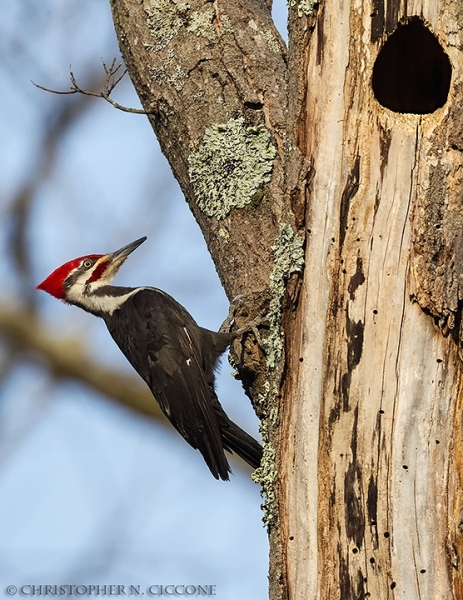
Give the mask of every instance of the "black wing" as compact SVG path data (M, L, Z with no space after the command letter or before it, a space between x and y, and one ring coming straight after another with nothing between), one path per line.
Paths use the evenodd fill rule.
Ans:
M227 480L230 468L226 458L214 403L218 402L213 391L213 366L205 360L201 347L205 344L204 335L209 333L212 339L215 334L199 327L188 312L167 293L154 289L141 289L133 295L111 316L104 317L109 332L130 363L148 385L163 411L174 426L191 446L201 452L214 477Z

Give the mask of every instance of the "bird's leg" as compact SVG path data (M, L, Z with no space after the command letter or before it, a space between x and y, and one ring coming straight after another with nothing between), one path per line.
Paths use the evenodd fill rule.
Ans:
M244 303L245 295L239 295L233 299L230 305L229 314L221 326L220 331L226 333L230 333L234 323L238 328L232 333L238 338L242 338L245 333L252 332L259 347L265 352L265 347L257 327L263 324L263 323L268 322L268 318L257 317L249 321L242 327L238 327L235 316L238 310L241 309ZM241 315L242 320L245 315Z
M244 295L237 296L231 301L228 315L222 324L219 330L222 333L230 333L233 325L235 321L235 315L237 310L245 297Z
M245 333L252 332L256 340L259 347L260 347L264 352L266 348L263 342L257 327L263 323L267 321L267 319L257 318L249 322L244 327L240 328L235 332L237 337L242 337Z

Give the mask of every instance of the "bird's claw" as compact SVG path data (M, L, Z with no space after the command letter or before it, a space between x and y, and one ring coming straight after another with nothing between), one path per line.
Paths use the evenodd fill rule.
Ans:
M248 323L243 327L238 329L236 332L236 336L241 338L245 333L252 332L256 340L259 347L264 351L265 347L257 327L262 324L266 319L256 318Z
M232 327L235 321L235 314L237 309L242 302L245 297L244 295L238 295L231 301L228 315L222 324L219 331L223 333L230 333Z
M238 310L243 304L243 302L246 297L245 295L238 295L231 301L229 313L222 325L219 331L226 333L231 333L234 324L237 327L233 333L236 338L242 338L247 333L252 332L253 335L258 345L264 353L266 348L266 347L261 337L258 327L269 321L268 316L255 318L246 323L243 327L238 327L235 316ZM239 315L239 320L245 320L246 315Z

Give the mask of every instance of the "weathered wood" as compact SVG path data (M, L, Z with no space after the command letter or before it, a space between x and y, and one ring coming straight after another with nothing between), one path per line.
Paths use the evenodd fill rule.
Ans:
M460 133L462 98L460 83L463 71L461 30L456 25L462 18L462 8L451 2L408 3L406 16L401 2L378 3L376 9L384 13L380 33L369 3L342 3L326 0L319 9L314 32L305 50L306 78L305 130L299 137L300 149L313 163L315 174L309 189L306 261L299 320L302 331L290 345L279 461L287 597L332 599L366 598L446 599L462 597L461 542L462 431L461 426L461 363L458 353L460 314L462 214ZM373 95L370 82L374 61L387 33L394 31L400 19L421 14L448 54L453 66L453 84L447 104L430 115L397 114L380 106Z

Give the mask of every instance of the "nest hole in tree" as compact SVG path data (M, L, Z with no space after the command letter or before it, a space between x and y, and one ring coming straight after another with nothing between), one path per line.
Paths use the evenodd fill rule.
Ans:
M383 106L395 112L403 113L426 114L431 113L444 105L447 99L450 87L451 77L451 63L436 37L426 27L421 19L413 18L405 24L401 24L387 40L378 55L373 69L372 84L374 94L378 102Z

